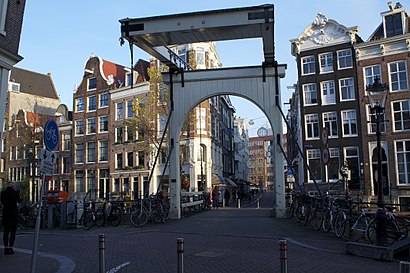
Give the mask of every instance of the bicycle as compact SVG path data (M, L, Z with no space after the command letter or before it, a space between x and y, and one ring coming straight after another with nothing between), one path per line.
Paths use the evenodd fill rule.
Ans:
M95 223L97 227L100 227L106 224L106 223L112 225L110 226L116 227L120 224L121 220L122 212L120 207L116 205L110 204L108 202L104 202L102 208L98 209L96 212L96 223ZM107 214L107 210L109 211Z
M80 224L84 230L88 230L92 228L92 227L96 225L96 222L97 216L95 208L95 204L91 204L91 207L86 207L86 205L84 205L84 209L79 221Z
M345 220L341 224L338 230L340 236L347 241L351 241L355 242L360 240L366 237L366 233L369 223L369 218L368 214L364 208L360 206L360 202L357 202L359 215L353 215L353 201L348 199L349 207L349 217L347 218L345 213L343 212Z
M395 207L385 207L386 214L387 218L385 223L386 229L386 242L385 242L387 246L391 245L394 243L404 239L408 237L408 232L410 224L410 220L407 219L403 216L396 215L394 212ZM370 221L366 232L369 242L373 244L376 240L376 231L377 219L375 218Z

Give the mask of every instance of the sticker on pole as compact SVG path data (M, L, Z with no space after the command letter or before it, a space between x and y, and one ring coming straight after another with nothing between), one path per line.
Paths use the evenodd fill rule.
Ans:
M324 165L327 165L329 163L330 155L329 150L328 148L324 148L322 151L322 161Z
M56 149L58 144L58 140L59 136L57 123L53 120L48 120L45 125L44 130L44 143L47 149L52 151Z

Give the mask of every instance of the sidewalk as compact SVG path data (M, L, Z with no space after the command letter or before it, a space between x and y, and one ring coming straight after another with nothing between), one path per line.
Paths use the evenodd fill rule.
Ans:
M106 271L121 267L117 272L146 273L170 273L177 272L176 238L184 238L184 273L261 273L280 272L279 241L285 238L288 242L288 273L342 273L353 272L394 273L399 272L399 264L345 255L345 241L330 233L318 232L288 219L279 219L272 217L273 193L267 192L260 203L261 208L246 208L236 209L231 207L199 213L179 220L173 220L163 224L148 224L140 229L126 224L116 227L94 228L88 231L80 230L61 230L41 231L37 272L98 272L98 234L106 234ZM10 256L0 255L0 272L12 273L29 272L31 257L28 250L32 248L32 234L26 233L18 236L16 242L16 255Z

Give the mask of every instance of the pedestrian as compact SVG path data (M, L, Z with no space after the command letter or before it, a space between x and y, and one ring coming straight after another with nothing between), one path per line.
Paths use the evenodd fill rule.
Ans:
M229 207L230 194L228 190L226 189L224 194L225 204L226 207Z
M18 210L17 203L20 203L22 200L18 191L15 190L13 183L9 182L8 181L6 189L1 192L1 204L3 205L2 220L2 225L4 230L3 237L4 248L5 246L4 253L6 255L10 255L14 254L13 248L15 240L16 233L18 221Z
M212 204L214 208L218 209L219 203L218 205L219 201L219 197L220 193L219 192L218 187L217 188L216 186L212 192Z

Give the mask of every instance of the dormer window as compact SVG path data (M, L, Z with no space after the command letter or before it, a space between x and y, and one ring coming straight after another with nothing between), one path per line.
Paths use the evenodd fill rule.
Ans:
M403 34L403 25L402 14L401 12L399 13L392 14L384 16L385 26L385 36L386 38Z
M9 87L10 91L16 92L20 92L20 85L19 83L11 82L10 84L9 82Z

